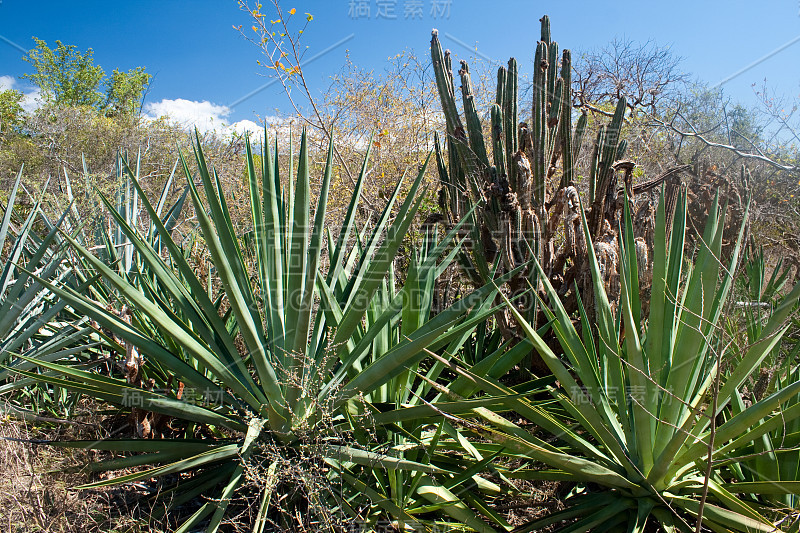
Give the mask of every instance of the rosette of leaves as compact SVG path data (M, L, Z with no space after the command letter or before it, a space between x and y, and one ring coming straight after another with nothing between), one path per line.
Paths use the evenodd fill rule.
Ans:
M145 358L144 373L155 367L169 377L162 389L137 387L128 381L28 356L46 374L20 373L45 382L81 392L125 409L138 408L170 419L162 440L124 439L60 444L113 452L113 458L88 465L94 471L147 466L138 472L88 484L84 488L159 478L167 509L198 502L178 531L218 530L238 496L255 498L254 531L321 526L326 520L338 522L455 523L481 531L492 530L456 493L465 482L480 491L497 492L497 488L435 445L442 432L439 411L424 401L444 367L426 362L431 356L446 357L459 352L480 325L497 310L495 284L476 289L434 315L431 310L433 282L459 251L458 224L441 239L432 237L413 259L403 286L398 285L393 270L397 254L423 200L424 164L401 202L402 178L377 219L360 227L356 216L367 167L366 159L339 231L326 233L326 205L333 172L332 147L324 165L317 202L313 212L308 142L303 134L294 186L284 191L276 151L265 140L259 165L248 140L246 161L252 221L246 240L237 235L219 176L208 167L198 140L195 150L196 175L181 158L201 237L212 265L207 274L198 274L157 214L130 170L131 182L161 241L158 250L106 199L102 200L140 259L132 265L137 276L124 275L67 235L72 248L134 312L131 321L123 320L90 297L61 284L39 279L41 284L120 339L135 346ZM525 354L521 349L501 359L506 347L487 359L487 373L497 376ZM513 271L494 280L498 287L518 272Z
M800 415L795 399L800 389L796 373L789 376L776 391L745 407L739 403L737 390L779 343L788 327L784 324L800 297L800 284L784 297L728 374L719 370L729 355L722 322L744 231L740 230L729 264L721 263L725 212L715 201L692 262L685 259L686 196L679 199L669 240L663 195L657 213L652 296L649 316L643 316L639 299L637 258L628 208L619 234L621 295L617 316L613 315L594 253L588 253L593 278L596 323L589 323L585 309L580 308L580 333L549 281L543 276L547 305L542 302L563 353L559 354L513 309L528 337L561 386L552 393L571 418L556 416L556 411L542 412L520 398L513 409L555 437L548 440L529 433L495 412L482 413L483 424L472 428L479 441L503 446L500 455L514 460L529 459L524 466L502 472L510 479L559 480L576 484L565 509L521 527L517 531L537 531L549 526L561 531L646 531L655 524L667 531L694 531L699 519L710 531L773 531L786 516L785 500L797 492L797 481L782 481L792 467L788 455L780 477L775 469L752 464L759 481L744 483L735 466L744 453L770 451L763 438L792 432ZM476 381L482 389L498 395L505 387L460 364L456 371ZM583 230L590 232L584 218Z
M58 283L68 284L77 290L83 290L88 285L78 282L59 231L72 212L71 208L66 209L57 221L53 221L46 215L40 198L35 201L17 201L22 189L23 170L19 171L0 219L0 255L3 265L0 275L0 370L0 392L8 402L5 406L14 415L29 418L45 410L60 415L72 405L74 397L68 397L64 390L44 386L27 379L9 379L14 376L10 369L30 369L34 366L24 360L23 356L34 354L47 361L66 359L86 359L86 352L98 344L87 340L92 331L86 319L75 314L65 301L61 301L52 291L34 281L34 276Z
M46 212L45 194L32 205L25 203L26 217L21 219L14 211L14 202L23 187L21 171L12 189L8 208L5 212L0 237L7 254L3 277L0 331L4 339L0 345L0 352L5 368L0 369L0 394L6 394L13 414L26 417L46 410L58 416L66 415L79 397L60 387L50 387L27 378L9 379L18 370L31 370L36 365L15 355L22 354L52 362L62 360L77 364L107 369L117 363L115 355L130 352L125 342L104 330L51 291L34 281L35 275L68 286L119 313L115 306L118 300L115 289L96 276L94 268L80 256L72 253L62 231L88 248L92 248L105 263L134 284L147 269L121 231L110 231L104 219L91 212L91 202L79 211L69 175L64 171L64 190L69 204L56 221L51 221ZM128 225L137 226L140 208L137 193L132 187L122 154L117 159L115 182L118 186L116 208ZM172 205L167 202L175 171L174 167L157 201L156 212L169 232L175 228L188 193L188 187ZM146 235L151 246L158 248L160 238L151 224ZM163 384L167 377L152 366L149 373ZM138 180L140 165L138 159L132 174ZM89 183L89 171L84 160L84 177ZM80 201L89 201L88 192ZM151 336L157 336L158 332L152 329Z

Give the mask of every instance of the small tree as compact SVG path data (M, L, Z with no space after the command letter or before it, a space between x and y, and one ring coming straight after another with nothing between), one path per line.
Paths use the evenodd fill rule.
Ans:
M42 96L46 102L62 106L91 107L111 117L124 116L129 117L138 115L143 97L151 80L151 75L145 72L145 67L139 67L126 72L115 69L107 79L101 66L94 64L93 52L91 48L82 54L75 45L66 45L57 40L55 49L51 49L44 40L34 38L37 45L24 59L33 65L35 73L21 76L35 84L40 89ZM101 89L105 85L105 94Z
M34 37L37 46L28 53L23 59L33 65L35 73L21 76L29 80L39 88L44 99L56 104L95 107L102 103L103 97L98 89L104 76L103 68L94 64L93 52L91 48L82 54L75 45L66 45L57 39L55 49L50 49L45 41Z

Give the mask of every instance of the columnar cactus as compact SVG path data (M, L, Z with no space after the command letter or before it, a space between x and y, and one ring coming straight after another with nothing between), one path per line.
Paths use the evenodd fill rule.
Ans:
M432 61L447 128L447 149L446 156L437 135L436 146L441 185L439 203L447 223L454 223L466 216L472 217L472 247L459 258L464 271L475 285L488 283L493 270L506 272L529 262L534 255L570 309L577 310L578 300L574 288L590 282L585 263L586 246L580 224L580 202L576 185L575 163L579 157L587 120L586 112L581 113L574 128L571 86L571 53L565 49L559 58L558 44L551 40L549 17L541 18L541 38L537 44L533 77L533 100L530 123L520 122L518 108L518 76L516 59L510 59L507 67L498 68L496 100L491 107L490 139L487 143L475 101L468 65L463 60L459 69L464 118L463 122L456 103L451 54L443 51L435 29L431 41ZM632 197L632 163L623 160L627 142L619 139L627 103L621 99L609 125L600 128L595 144L589 176L589 200L586 214L606 280L612 295L617 273L619 215L626 197ZM529 268L509 285L520 294L527 290L530 282L536 287L535 269ZM532 323L536 321L535 297L518 300ZM618 191L618 175L623 172L624 191ZM591 298L590 291L580 291L584 301ZM483 201L475 211L471 210L477 201Z

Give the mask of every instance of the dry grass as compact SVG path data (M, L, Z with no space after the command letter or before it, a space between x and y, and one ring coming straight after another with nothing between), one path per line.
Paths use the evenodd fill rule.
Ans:
M512 497L498 503L496 510L501 512L512 526L521 526L532 521L543 518L548 514L560 511L565 507L562 500L566 491L563 483L551 481L539 481L535 482L521 482L517 484L518 489L524 491L525 496Z
M0 522L0 530L10 533L36 532L49 533L66 533L71 532L92 533L99 532L137 533L141 531L157 531L138 518L146 511L140 508L141 493L134 488L112 488L101 490L76 491L70 488L89 481L88 474L77 472L64 472L66 468L77 466L88 458L88 451L56 448L42 442L56 438L95 438L86 433L94 433L89 427L75 426L66 430L48 429L42 424L32 424L5 418L0 423ZM73 435L64 435L65 430Z

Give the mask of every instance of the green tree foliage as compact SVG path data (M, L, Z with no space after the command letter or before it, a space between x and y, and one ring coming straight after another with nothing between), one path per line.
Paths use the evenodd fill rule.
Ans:
M22 118L24 111L21 105L24 96L21 92L11 89L0 91L0 133L6 132L19 126L22 122Z
M51 48L44 40L34 38L36 46L23 58L33 67L23 77L39 89L41 106L27 114L22 107L24 94L12 90L0 91L0 186L8 189L11 180L24 163L27 176L38 184L51 176L62 176L65 170L72 174L84 174L86 169L101 177L114 171L115 154L106 147L113 146L136 153L143 138L158 138L159 147L147 172L155 172L158 176L168 175L173 162L177 131L161 122L147 122L139 120L142 101L152 77L143 67L126 70L116 68L107 75L102 67L95 64L92 49L84 51L57 40ZM82 180L76 187L82 187Z
M32 49L24 59L34 67L35 73L21 76L29 80L40 88L43 98L56 104L76 106L97 106L104 100L98 88L105 73L101 67L94 64L93 52L91 48L82 54L75 45L66 45L57 39L55 49L51 49L45 41L34 37L36 48Z
M762 135L766 125L759 118L755 109L746 107L740 103L731 101L724 93L721 88L713 88L701 83L696 83L679 99L677 107L684 121L713 140L722 141L729 141L733 147L746 149L751 148L751 143L763 143Z
M115 69L109 78L105 79L106 91L105 112L107 116L134 116L138 114L141 108L142 99L148 87L152 76L146 73L144 67L138 67L124 72Z
M139 111L141 100L149 84L151 77L142 66L125 72L117 69L107 79L101 66L94 64L93 49L82 52L74 45L66 45L57 39L55 48L51 49L45 41L34 37L36 48L32 49L24 59L34 67L35 73L22 75L37 86L46 102L61 106L92 107L111 116L133 116ZM101 91L105 85L105 92Z

